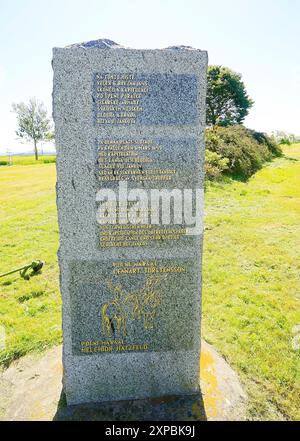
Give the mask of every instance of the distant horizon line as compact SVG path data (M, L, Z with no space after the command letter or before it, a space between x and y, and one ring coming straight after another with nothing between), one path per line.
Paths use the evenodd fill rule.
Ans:
M34 156L34 152L27 151L25 152L1 152L0 150L0 156ZM44 152L38 152L39 156L55 156L57 155L56 151L50 152L52 151L48 151Z

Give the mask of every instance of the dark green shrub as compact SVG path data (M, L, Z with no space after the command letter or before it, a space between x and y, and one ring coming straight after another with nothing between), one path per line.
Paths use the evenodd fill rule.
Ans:
M289 140L291 139L285 138L280 139L280 144L286 145L290 145L293 143Z
M207 129L206 134L206 148L211 151L219 154L223 158L227 158L228 160L226 173L244 179L249 177L254 173L261 168L263 163L271 159L274 155L271 150L276 150L270 141L266 142L266 135L251 131L240 125L225 127L215 127Z
M50 163L55 163L56 162L56 158L51 158L49 159L45 159L44 158L43 163L47 164Z
M8 165L8 161L5 161L1 160L0 162L0 166Z
M274 138L275 137L271 137L266 134L262 132L257 132L253 130L248 129L249 132L256 141L260 144L265 144L268 149L273 156L278 157L278 156L282 156L282 150L281 148Z

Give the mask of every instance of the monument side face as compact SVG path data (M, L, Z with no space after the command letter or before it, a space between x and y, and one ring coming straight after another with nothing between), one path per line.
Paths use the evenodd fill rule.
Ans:
M207 53L203 51L182 47L159 50L135 50L109 45L105 41L53 50L54 87L53 92L53 109L57 154L57 200L60 234L59 260L61 289L63 304L63 339L64 387L68 404L144 398L196 393L199 386L202 224L204 142Z

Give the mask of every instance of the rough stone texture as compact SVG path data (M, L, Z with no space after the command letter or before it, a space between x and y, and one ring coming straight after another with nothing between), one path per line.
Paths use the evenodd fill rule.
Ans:
M35 421L52 420L57 411L62 388L62 365L61 358L62 348L60 346L52 349L43 354L34 354L26 356L17 361L12 363L10 367L1 374L0 379L1 412L0 417L1 420L17 421Z
M207 55L204 51L181 47L158 50L143 50L125 49L108 40L99 40L53 50L53 66L54 72L53 101L57 154L57 201L60 232L59 260L63 303L64 369L64 386L68 404L144 398L197 393L199 372L201 300L201 258L202 236L186 237L176 240L157 240L143 246L101 247L99 243L99 227L96 221L96 194L101 185L99 177L98 145L105 140L134 140L140 142L161 139L162 155L149 154L155 168L173 167L176 173L171 183L143 182L128 182L129 186L161 188L187 188L203 187L206 70L207 66ZM134 75L134 80L147 82L150 92L143 92L141 100L142 110L137 112L135 122L126 124L121 118L100 120L102 111L97 110L99 101L96 82L104 75L117 75L119 79L126 74ZM139 294L139 303L144 302L141 316L132 318L122 302L122 317L126 317L126 331L122 328L124 344L108 343L113 352L103 352L105 339L118 339L121 331L110 323L113 335L105 327L106 321L112 317L103 313L103 308L111 308L115 305L116 291L121 287L126 296ZM151 281L145 272L134 278L118 276L113 272L115 262L134 267L146 261L146 268L158 268L159 275ZM155 326L146 322L145 295L148 284L157 284L155 293L157 305ZM178 264L180 258L181 271L189 272L189 280L175 273L165 274L166 265ZM84 344L89 341L93 342L90 346L78 353L80 341ZM179 158L175 148L186 145ZM84 275L84 285L76 277L76 273ZM180 341L174 341L173 332ZM139 348L133 351L132 344ZM110 189L115 185L107 183Z
M204 341L202 341L200 370L201 370L200 381L200 387L205 407L205 412L208 420L225 421L237 421L246 419L246 405L247 397L240 383L237 375L224 359L221 357L213 347Z
M62 372L61 347L54 348L43 354L29 355L15 362L5 371L0 376L0 386L1 406L0 421L19 421L80 420L91 421L139 421L143 420L166 421L187 421L208 420L233 421L246 419L246 396L240 384L236 374L212 346L202 340L201 367L201 375L200 380L201 394L180 397L176 396L162 397L158 399L149 399L121 402L109 402L98 404L86 404L67 407L62 392Z
M69 48L77 48L75 47L84 48L90 48L107 49L119 47L123 47L111 40L107 39L99 39L97 40L93 40L91 41L74 44L67 46Z

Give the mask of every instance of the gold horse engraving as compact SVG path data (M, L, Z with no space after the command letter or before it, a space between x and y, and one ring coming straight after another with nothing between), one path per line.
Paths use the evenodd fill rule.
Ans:
M113 284L112 280L107 280L107 285L110 291L114 293L114 298L112 301L104 303L101 308L102 331L104 335L108 337L117 336L126 336L127 330L127 323L129 319L140 321L142 320L144 329L153 329L155 325L155 320L157 316L157 311L161 301L160 293L156 289L159 282L158 278L154 276L150 276L142 287L137 290L130 292L124 290L120 284L116 285Z

